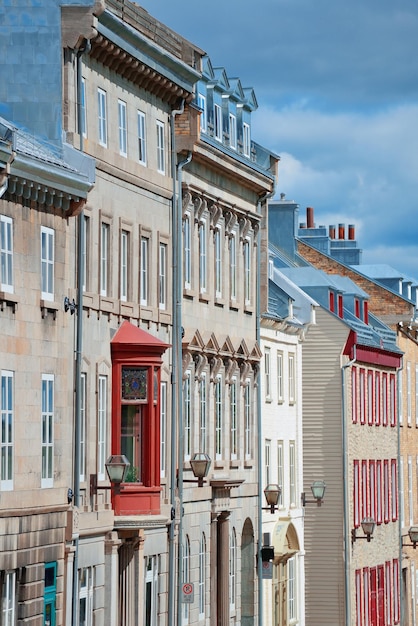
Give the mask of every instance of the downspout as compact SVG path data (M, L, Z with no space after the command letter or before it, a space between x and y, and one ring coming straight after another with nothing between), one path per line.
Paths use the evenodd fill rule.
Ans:
M84 266L82 261L84 234L84 211L82 210L78 216L77 255L77 305L76 328L75 371L75 409L74 432L74 449L73 486L74 508L78 509L80 505L80 443L81 421L81 374L83 339L83 300ZM91 48L90 41L84 40L84 47L80 47L76 54L77 90L77 112L78 130L80 138L79 148L80 152L84 151L81 102L82 86L82 67L81 56ZM73 539L74 551L73 572L72 623L77 625L78 605L78 569L79 533Z
M263 448L262 441L262 411L261 388L261 373L259 370L259 379L257 389L257 457L258 485L258 535L257 558L258 594L258 625L262 626L263 622L263 576L261 549L262 547L262 498L263 494L262 473L262 452ZM261 274L260 266L261 256L261 236L262 228L259 228L257 239L257 243L256 302L256 339L259 346L261 334L260 328L261 324L260 284ZM257 202L261 208L262 202L266 203L265 229L267 234L266 240L268 255L268 200L273 197L275 190L275 184L273 190L263 195Z
M178 538L177 601L177 623L179 626L182 622L182 603L181 592L183 569L182 542L183 522L183 469L184 447L184 437L182 395L182 330L181 321L182 285L182 267L181 263L182 253L181 237L182 235L182 170L192 159L192 152L189 151L187 157L177 165L177 173L178 191L177 204L178 208L177 221L177 275L178 279L177 292L177 305L178 311L177 320L178 326L177 331L178 353L178 373L177 396L178 420L178 490L179 512Z
M399 590L399 603L400 625L404 626L405 621L404 620L405 617L403 607L403 587L402 583L403 579L402 572L402 533L401 512L401 508L399 505L398 518L399 550L398 586ZM396 394L397 402L396 400L397 413L396 417L397 425L397 461L398 493L401 494L401 486L403 477L401 476L400 467L401 452L400 441L400 431L399 408L399 404L398 400L399 396L399 387L402 383L401 374L403 370L403 355L402 358L401 365L397 372L397 387ZM400 500L399 495L398 496L398 503Z
M342 441L343 463L343 474L344 496L343 508L344 524L344 551L345 573L344 588L345 586L345 626L351 626L351 598L350 575L350 546L351 536L349 524L348 470L349 466L348 459L347 433L346 430L347 426L346 411L346 393L345 370L356 362L356 344L353 345L353 358L341 367L342 385Z
M171 405L171 443L170 478L171 522L168 529L168 572L175 573L175 522L176 500L176 466L177 448L176 444L177 400L179 349L181 352L180 319L181 303L178 302L178 258L179 254L178 231L177 173L175 131L175 116L184 113L184 100L182 100L181 108L171 111L171 124L170 128L171 142L172 203L172 311L173 317L172 340L172 365L171 384L172 388ZM168 581L168 626L175 626L175 611L176 577L171 574Z

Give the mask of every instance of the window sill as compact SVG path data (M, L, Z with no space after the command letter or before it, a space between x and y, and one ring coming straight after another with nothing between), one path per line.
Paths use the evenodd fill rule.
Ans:
M225 301L221 298L217 298L219 297L215 298L215 306L222 307L226 306L225 305Z
M15 313L17 308L18 303L18 299L13 293L3 292L5 291L0 291L0 310L4 311L4 306L12 308L13 313Z
M232 460L231 460L229 465L230 467L230 469L239 469L240 465L239 461L238 459L234 459Z
M254 465L254 461L251 459L246 459L244 462L244 467L247 468L252 468Z
M225 466L225 462L223 460L217 459L219 460L215 460L214 464L214 468L217 469L223 469Z
M205 292L199 294L199 301L203 302L208 303L210 299L208 294Z
M47 314L52 314L54 320L56 319L57 311L59 310L60 306L57 302L45 300L46 299L42 299L40 300L40 304L41 314L43 319L47 317L49 315Z

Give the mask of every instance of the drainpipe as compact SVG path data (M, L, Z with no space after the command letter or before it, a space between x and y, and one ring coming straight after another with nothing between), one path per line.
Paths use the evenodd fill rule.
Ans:
M403 587L402 583L403 579L402 572L402 533L401 510L398 506L399 510L398 514L399 552L398 584L399 594L400 624L404 626L405 622L405 619L403 603ZM400 469L401 448L400 443L400 431L399 408L399 404L398 400L399 396L399 387L402 383L402 378L401 374L403 370L403 355L402 357L401 365L397 372L397 388L396 392L397 402L396 401L397 413L396 417L397 423L397 460L398 494L401 494L401 486L403 477L401 476Z
M350 576L350 545L351 535L350 531L349 508L348 483L349 478L348 473L348 461L346 412L346 391L345 370L351 366L356 362L356 344L353 345L353 358L341 367L342 387L342 441L343 463L343 474L344 496L343 512L344 516L344 550L345 572L345 596L346 600L345 605L345 626L351 626L351 599Z
M171 138L171 169L173 186L172 191L172 309L173 318L172 339L172 367L171 382L172 386L171 407L171 445L170 478L171 523L168 529L168 570L171 574L168 581L168 626L175 626L175 610L176 578L173 574L175 570L175 522L176 500L177 439L176 435L178 396L178 364L182 362L179 357L181 353L181 302L178 297L179 289L178 285L179 281L178 271L179 265L179 246L178 231L179 215L177 195L177 173L175 131L175 117L184 112L184 100L182 100L180 109L171 111L171 124L170 128Z

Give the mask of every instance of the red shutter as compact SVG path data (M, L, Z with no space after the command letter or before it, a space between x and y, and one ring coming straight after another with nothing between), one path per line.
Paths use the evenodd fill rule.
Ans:
M385 596L384 573L384 566L379 564L377 571L377 582L378 596L377 600L378 610L378 626L386 626L385 613Z
M371 568L370 571L370 626L378 626L377 615L377 572L376 568Z

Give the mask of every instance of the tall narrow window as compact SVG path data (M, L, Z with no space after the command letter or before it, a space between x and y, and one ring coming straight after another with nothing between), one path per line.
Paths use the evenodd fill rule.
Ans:
M354 459L353 464L353 500L354 508L353 506L354 520L354 527L357 528L360 526L361 519L360 512L360 478L359 461Z
M41 487L52 487L53 483L53 465L54 443L53 439L54 435L53 429L54 421L54 375L42 374L42 399L41 397L42 406L41 426L42 430L41 440L42 444L41 465Z
M191 575L190 550L190 543L189 538L186 534L185 540L183 546L183 583L189 583L191 579L190 577ZM190 607L188 603L183 603L182 612L182 624L186 626L189 622Z
M246 123L244 121L243 126L243 153L246 157L250 157L251 149L251 147L250 126Z
M409 518L409 526L413 525L414 518L413 503L413 492L412 469L412 457L408 455L408 496Z
M417 427L418 425L418 364L416 364L415 367L415 423Z
M41 286L42 298L51 302L54 298L54 231L53 229L41 226Z
M139 110L138 113L138 159L141 164L146 165L147 158L146 153L146 121L145 114Z
M237 395L237 382L234 377L231 382L230 389L230 426L231 430L230 451L232 460L237 459L238 447L238 418Z
M222 297L222 255L221 236L221 232L219 228L215 229L214 238L215 264L215 296L218 298Z
M229 258L230 266L229 270L230 278L230 299L235 301L237 297L237 258L236 239L236 235L234 234L230 237L229 244Z
M200 131L204 133L208 132L207 131L207 118L206 99L204 95L200 94L198 94L198 105L201 110L200 115Z
M397 401L398 407L399 424L402 425L403 423L403 394L404 374L404 370L399 370L397 374L397 380L398 382L397 387L398 399L397 397L398 403ZM392 395L392 389L391 391L391 397Z
M14 626L16 623L16 572L12 571L13 572L2 572L1 581L1 624L7 626Z
M392 626L393 610L392 585L392 580L391 565L390 561L385 561L385 581L386 613L386 622L387 626Z
M374 400L373 396L374 390L373 371L368 369L367 376L367 406L368 424L373 426L374 420Z
M191 225L190 214L186 213L183 220L183 263L184 285L185 289L190 289L191 287L192 257L191 256Z
M289 445L289 492L290 506L296 506L296 457L295 442L290 440Z
M128 297L128 269L129 247L129 233L122 229L120 237L120 299L123 301L127 301Z
M377 517L376 504L376 465L374 460L369 462L369 488L370 510L370 516L376 521Z
M382 373L382 422L383 426L388 426L388 378L386 373Z
M236 119L235 115L231 114L229 116L229 143L231 148L235 150L236 150L237 146L237 132Z
M251 395L250 382L248 379L244 387L244 453L246 459L250 459L252 451L252 426L251 403Z
M271 400L271 352L269 347L265 347L264 358L265 382L265 396L266 400Z
M282 403L284 399L283 382L283 353L278 351L277 356L277 399L278 403Z
M145 615L144 626L157 626L158 606L157 607L158 595L158 564L157 555L146 557L145 564Z
M357 368L352 366L351 375L351 380L352 384L351 393L352 415L352 422L356 424L358 420L357 405Z
M149 240L145 237L141 237L141 244L140 267L140 305L148 305L148 275L149 253Z
M214 106L214 135L217 140L222 141L222 111L220 106L216 104Z
M288 354L288 371L289 393L289 404L294 404L296 401L296 379L295 354Z
M265 448L264 452L265 462L265 484L268 485L272 482L271 479L271 440L267 439L265 441Z
M411 426L412 418L412 401L411 394L412 390L411 371L411 365L408 361L406 371L407 394L407 420L408 426Z
M363 608L364 622L364 626L370 626L370 607L369 584L369 568L363 568Z
M109 295L108 292L109 285L108 284L109 249L109 231L110 229L107 223L102 222L101 227L100 254L100 295L105 296Z
M215 459L222 459L223 447L223 413L222 390L222 379L218 376L215 382L215 450Z
M199 548L199 616L199 620L204 620L205 616L205 606L206 584L206 544L205 535L203 532L200 539Z
M355 570L355 585L356 607L356 626L362 626L363 622L362 617L362 598L361 575L361 570Z
M288 623L290 624L296 621L297 615L297 611L296 574L296 557L294 556L289 559L287 563L288 577Z
M392 521L396 521L398 517L398 498L397 475L397 468L396 459L392 459L391 462L391 513Z
M277 479L279 488L280 488L278 505L279 507L283 506L284 498L284 441L277 441Z
M377 524L381 524L383 519L383 504L382 497L383 493L382 474L382 464L381 460L377 460L376 463L376 520Z
M383 503L384 507L384 522L388 524L390 517L390 488L389 465L389 461L385 459L383 467L383 487L384 499Z
M88 567L79 569L79 620L78 622L79 626L93 626L93 602L94 580L94 567Z
M89 287L89 251L90 229L90 218L84 214L83 219L82 246L81 245L82 255L81 261L82 267L83 287L83 292L88 291Z
M165 310L167 306L167 245L161 242L159 245L159 310Z
M390 373L389 386L390 384L390 425L395 427L397 422L396 415L397 406L396 399L396 392L395 375Z
M206 453L207 443L207 390L206 375L203 373L199 382L199 432L199 452Z
M86 97L86 81L84 77L82 77L81 82L81 91L80 96L81 100L80 105L81 103L81 115L79 132L81 132L85 138L87 135L87 113L86 106L87 108Z
M400 596L399 573L399 563L398 559L393 559L393 575L392 579L393 583L393 616L394 624L398 624L400 619Z
M1 414L1 446L0 469L1 473L0 478L0 486L2 490L9 490L13 488L13 451L14 429L14 422L13 371L1 370L1 402L0 406Z
M0 289L5 292L9 293L13 293L13 222L11 218L6 216L0 215L0 269L1 273L0 278Z
M244 268L244 301L246 305L250 304L251 300L251 264L250 243L247 239L243 244Z
M375 425L380 427L381 421L381 400L380 377L380 373L375 371L375 390L374 394L375 402Z
M167 469L166 465L167 463L167 382L162 381L160 391L160 461L161 477L165 477Z
M160 173L165 174L165 126L163 122L157 120L156 124L157 136L157 168Z
M207 241L206 226L206 222L201 222L199 226L199 283L200 293L206 292L207 286Z
M107 432L107 376L100 375L98 379L98 420L97 429L97 469L98 477L101 481L105 479L105 471Z
M184 423L184 459L188 461L191 457L192 447L192 420L191 397L191 389L190 372L186 372L183 385L183 392L184 404L183 408L184 416L183 415Z
M107 147L107 113L106 92L99 88L98 91L98 130L99 142L101 146Z
M237 561L237 547L235 530L233 527L230 537L229 564L229 590L230 612L232 615L235 613L236 603L236 595Z
M360 368L359 375L359 397L360 419L360 423L365 424L366 401L365 386L365 370Z
M119 150L121 155L127 157L127 107L125 102L121 100L118 100L118 105L119 143Z
M80 482L84 482L86 469L86 431L87 427L86 420L86 409L87 387L87 377L86 373L81 373L80 382L80 431L79 435L80 439L79 452L79 464Z

